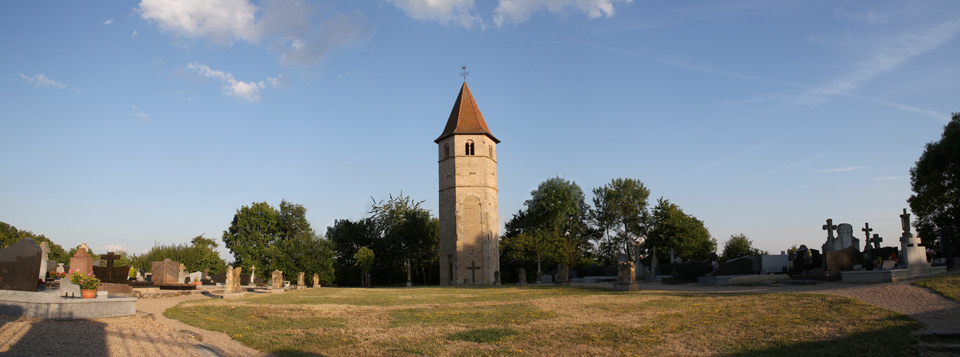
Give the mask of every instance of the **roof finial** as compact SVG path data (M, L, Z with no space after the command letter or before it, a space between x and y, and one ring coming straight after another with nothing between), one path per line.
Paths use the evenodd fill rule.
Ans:
M463 77L465 83L466 80L467 75L468 76L470 72L468 71L466 71L466 66L461 66L461 69L464 71L459 74Z

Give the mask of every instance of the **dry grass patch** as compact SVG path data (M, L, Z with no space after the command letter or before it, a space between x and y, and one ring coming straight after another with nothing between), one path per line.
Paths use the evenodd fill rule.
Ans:
M960 302L960 275L949 275L947 276L943 276L925 279L914 283L915 285L932 289L937 292L946 297L954 300Z
M308 353L330 355L634 355L638 354L669 355L738 354L753 355L916 354L915 341L909 334L921 325L903 315L843 297L809 294L724 294L653 292L648 291L627 293L556 287L536 288L492 287L488 288L342 289L244 299L228 303L223 301L187 302L167 311L167 315L199 327L226 332L251 347L281 355Z

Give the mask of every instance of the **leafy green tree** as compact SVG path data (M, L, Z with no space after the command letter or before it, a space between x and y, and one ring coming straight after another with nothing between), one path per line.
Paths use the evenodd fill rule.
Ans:
M306 210L302 205L290 203L283 199L278 210L265 202L255 203L238 209L228 229L224 231L222 238L226 246L234 255L235 265L248 269L253 266L262 271L282 270L292 275L299 272L320 274L322 280L327 283L332 280L334 272L333 258L334 252L329 242L317 236L306 219Z
M374 199L371 211L371 217L379 233L379 239L375 240L373 248L380 252L380 269L389 268L388 277L388 282L407 281L401 274L398 278L396 272L405 272L408 268L426 284L434 276L438 276L438 261L439 223L437 219L431 217L429 211L419 206L423 201L415 201L402 193L398 196L390 195L388 200L379 202Z
M367 218L355 221L345 219L335 220L333 225L328 227L325 235L332 245L334 252L335 283L342 286L355 285L357 276L361 273L357 267L354 255L361 247L373 246L374 241L378 240L380 234L377 229L376 224L372 219Z
M48 259L61 263L67 264L72 254L68 254L62 247L43 235L37 235L29 231L19 230L15 227L4 222L0 222L0 249L9 246L23 239L31 239L38 245L43 242L47 242L50 249Z
M703 222L691 215L686 214L676 205L663 198L659 198L657 206L653 210L653 215L651 228L643 246L648 253L655 247L657 248L657 257L659 262L667 262L669 258L669 249L674 249L677 257L686 260L702 261L708 259L711 253L716 252L717 242L710 235Z
M217 244L215 240L200 235L192 239L190 244L182 244L159 245L153 247L144 254L128 256L125 252L120 252L121 258L116 264L121 265L127 264L123 260L129 259L131 266L143 272L150 272L152 268L152 263L169 259L184 264L185 270L192 272L207 269L212 274L225 272L226 265L224 261L216 250Z
M635 247L641 243L646 234L646 227L650 218L647 208L650 191L639 180L618 178L613 180L608 184L593 190L594 196L594 220L603 233L598 240L596 245L598 261L607 265L615 265L619 254L625 253L631 256L635 253Z
M758 255L767 254L767 252L757 249L752 246L752 241L748 239L743 233L739 234L735 234L731 235L729 240L725 242L721 258L723 260L727 260L749 255Z
M373 251L366 247L361 247L354 255L355 266L359 268L362 273L366 274L370 272L374 264L375 256Z
M960 251L960 113L953 113L951 121L945 126L940 140L928 143L916 164L910 171L913 194L908 200L911 210L916 216L915 225L919 236L925 245L933 245L942 231L952 232L955 245L955 252Z
M507 262L523 259L537 263L537 270L542 272L542 262L553 261L575 267L587 265L591 262L589 254L590 240L599 235L599 231L591 228L588 223L590 210L584 201L583 190L574 182L556 177L545 180L531 193L531 198L524 203L526 210L518 212L505 226L505 234L501 239L502 255L507 254ZM510 270L517 267L509 266Z
M202 237L204 235L199 235L191 240L191 247L195 250L197 257L197 270L193 271L202 271L207 268L211 274L224 272L226 264L224 260L220 256L216 249L219 246L215 239Z

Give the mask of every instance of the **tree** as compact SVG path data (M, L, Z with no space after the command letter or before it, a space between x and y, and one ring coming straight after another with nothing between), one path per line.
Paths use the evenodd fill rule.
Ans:
M739 234L735 234L731 235L729 240L725 242L721 258L723 260L728 260L749 255L760 255L767 254L767 252L757 249L752 246L752 241L748 239L743 233Z
M215 240L198 235L192 239L190 245L184 244L175 244L154 246L144 254L127 257L126 252L120 252L121 257L117 265L126 265L125 259L129 261L132 267L145 272L151 271L153 262L162 261L168 258L184 265L186 270L191 272L209 269L210 273L221 273L225 271L226 264L219 254L216 249L218 245Z
M366 274L370 272L374 264L375 256L373 251L366 247L361 247L354 255L355 266L359 268L362 273Z
M360 248L372 246L379 236L375 223L370 217L356 221L344 220L335 220L333 225L328 227L325 235L333 246L334 256L335 282L339 285L356 285L356 275L361 273L357 267L354 255Z
M375 240L374 249L381 252L378 265L389 270L378 276L385 276L388 282L394 283L407 280L402 274L398 278L395 273L406 271L410 273L417 272L418 277L426 284L430 281L432 276L439 276L438 268L439 221L431 216L428 210L420 207L422 201L415 201L401 192L397 197L390 195L387 201L374 201L370 213L379 235L379 239Z
M632 247L639 245L646 234L646 227L649 220L649 213L647 209L647 202L650 192L640 180L616 178L608 184L593 190L594 196L594 218L597 225L603 232L596 244L598 260L607 265L615 265L619 254L626 253L632 260L634 252Z
M255 203L238 209L229 228L223 232L223 240L227 248L233 253L236 265L246 268L255 266L262 271L282 270L290 274L301 272L313 274L320 274L322 279L332 280L334 267L333 262L334 252L329 242L317 236L306 219L306 210L302 205L290 203L283 200L277 210L265 202Z
M940 140L928 143L916 164L910 171L913 194L908 200L911 210L916 216L915 225L919 236L925 245L933 245L941 232L951 233L954 238L955 251L960 251L960 113L953 113L951 121L945 126Z
M572 267L589 264L589 241L600 233L588 225L589 206L585 204L583 190L574 182L557 177L545 180L531 193L531 198L524 203L526 210L518 212L505 226L505 234L501 239L502 255L507 254L508 261L518 261L522 259L536 262L538 271L542 271L541 266L544 261L554 261L558 263L565 263Z
M653 211L651 229L643 245L644 249L649 252L656 247L658 261L667 263L669 256L669 249L674 249L677 257L686 260L702 261L708 259L711 253L716 252L717 242L710 235L703 222L691 215L686 214L676 205L661 197Z
M48 259L61 263L68 264L70 258L74 254L69 254L62 247L43 235L37 235L29 231L19 230L15 227L4 222L0 222L0 249L9 246L23 239L32 239L38 245L43 242L47 242L50 249Z

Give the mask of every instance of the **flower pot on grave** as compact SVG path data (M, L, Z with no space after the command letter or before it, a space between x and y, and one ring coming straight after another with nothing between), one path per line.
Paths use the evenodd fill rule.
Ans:
M81 292L82 298L87 299L92 299L97 297L97 290L95 289L81 289Z

